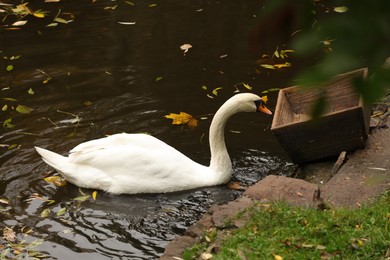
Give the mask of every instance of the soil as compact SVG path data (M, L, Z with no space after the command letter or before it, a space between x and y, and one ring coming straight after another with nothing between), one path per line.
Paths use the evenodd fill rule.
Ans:
M363 204L368 203L390 189L390 107L390 94L373 106L373 115L371 125L371 133L366 143L366 148L345 155L345 160L331 160L324 162L308 164L300 168L297 178L270 175L256 184L248 188L240 198L224 205L214 205L209 210L195 225L187 229L184 235L177 238L168 245L161 259L176 259L181 256L185 249L192 246L203 238L206 232L212 230L217 232L217 239L213 246L213 251L218 249L218 241L232 229L243 226L246 221L245 215L237 220L234 216L256 203L283 200L294 206L313 207L321 209L331 207L359 207Z

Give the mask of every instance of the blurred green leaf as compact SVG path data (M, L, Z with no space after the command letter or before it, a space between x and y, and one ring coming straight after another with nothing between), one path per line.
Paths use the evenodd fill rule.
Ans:
M349 10L348 7L344 6L337 6L339 7L334 7L334 8L333 10L338 13L343 13L348 11Z
M81 196L74 198L74 200L83 202L84 201L88 200L90 197L89 195L84 195L82 196Z
M325 113L327 107L327 103L326 94L325 96L323 92L317 99L312 108L311 116L315 119L319 117L323 114Z
M20 105L20 104L16 107L16 111L22 114L26 114L31 113L34 109L31 108L24 105Z
M17 100L17 99L6 97L2 99L6 101L16 102Z
M10 122L12 122L12 118L10 118L6 119L3 123L3 127L6 128L12 128L15 126Z

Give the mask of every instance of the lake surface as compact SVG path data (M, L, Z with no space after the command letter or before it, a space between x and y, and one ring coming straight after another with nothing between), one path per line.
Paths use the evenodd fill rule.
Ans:
M28 244L36 240L38 245L32 249L56 259L153 259L162 254L166 245L202 216L213 203L224 203L239 196L240 192L221 186L169 194L127 195L113 196L98 190L96 200L91 197L93 190L81 190L70 184L60 187L46 182L43 178L56 173L43 162L35 151L33 146L40 146L64 155L78 143L120 132L144 132L149 133L168 143L194 160L205 164L209 163L208 129L213 115L222 103L237 92L249 92L244 82L253 88L251 92L268 96L268 107L274 109L278 92L261 93L268 89L286 87L294 72L295 67L278 70L266 70L255 62L264 54L271 55L279 45L280 37L268 38L261 52L254 51L251 36L258 23L258 17L262 8L262 1L195 1L185 2L176 0L156 1L69 1L27 4L32 11L40 9L50 11L47 18L38 18L30 15L22 19L29 21L18 30L7 30L4 26L0 28L1 79L1 120L4 124L0 134L1 153L0 158L0 225L1 229L12 228L16 235L16 243L20 243L24 235ZM244 185L250 185L270 174L290 175L294 168L269 130L272 117L254 113L238 115L230 120L226 136L227 145L234 165L235 178ZM196 129L172 125L165 115L183 111L200 120ZM29 113L16 112L17 105L34 109ZM10 255L16 253L7 247L8 242L3 238L1 243ZM52 24L56 15L69 23ZM11 24L16 21L16 17L9 16L2 24ZM180 48L184 43L193 46L186 53ZM28 255L22 249L20 255Z

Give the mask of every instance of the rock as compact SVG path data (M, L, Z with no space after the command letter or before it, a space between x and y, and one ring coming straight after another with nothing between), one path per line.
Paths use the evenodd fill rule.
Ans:
M253 201L249 198L244 196L236 200L232 201L227 204L216 207L212 213L212 217L213 221L215 227L220 228L224 228L234 223L230 223L237 214L239 212L247 208L252 205Z
M288 203L295 206L318 207L318 201L319 191L317 185L309 183L303 180L271 175L252 186L240 198L223 205L213 205L205 215L194 225L187 229L184 236L176 238L167 246L163 256L159 259L173 259L182 255L185 249L194 245L204 235L204 231L215 227L219 233L219 237L223 236L224 230L243 226L248 218L245 214L239 218L236 218L237 214L243 211L253 205L254 201L275 201L284 200Z
M159 258L162 260L170 260L181 257L185 249L194 245L196 241L195 242L195 238L188 236L180 236L171 241L165 249L164 255Z
M249 188L244 194L245 195L253 199L259 200L276 201L284 201L291 205L296 206L313 207L317 207L319 198L317 198L319 190L317 185L305 181L300 179L296 179L282 176L271 175L254 185Z

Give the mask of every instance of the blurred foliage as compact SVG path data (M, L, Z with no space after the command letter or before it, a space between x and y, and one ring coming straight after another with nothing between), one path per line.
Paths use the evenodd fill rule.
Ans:
M293 13L294 22L296 29L292 37L291 48L301 57L319 56L320 60L317 64L303 71L298 77L298 84L307 87L319 87L336 75L342 73L364 67L368 67L370 76L366 80L356 79L354 83L357 92L363 95L364 99L370 103L385 94L390 85L390 59L387 60L387 66L384 66L385 61L390 55L390 0L371 1L367 0L349 0L329 1L307 0L296 1L280 0L271 0L261 14L263 19L268 19L282 10L288 10Z

